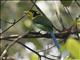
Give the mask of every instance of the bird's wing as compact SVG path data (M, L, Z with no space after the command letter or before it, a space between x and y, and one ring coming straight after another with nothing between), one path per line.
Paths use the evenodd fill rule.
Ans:
M34 20L33 18L33 22L39 24L40 24L53 30L53 25L50 20L43 16L37 16L37 18L36 16Z

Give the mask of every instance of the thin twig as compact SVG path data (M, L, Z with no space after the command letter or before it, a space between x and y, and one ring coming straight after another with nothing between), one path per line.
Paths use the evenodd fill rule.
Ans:
M6 47L1 55L1 58L3 58L3 56L7 53L8 49L16 43L16 41L20 40L21 38L27 34L27 32L19 36L17 37L19 38L17 38Z
M62 19L60 15L59 16L56 10L56 15L63 28L62 32L63 31L66 29L64 26Z
M8 30L17 23L27 15L25 13L23 16L19 18L16 22L7 28L3 31L2 31L1 35L2 34Z
M42 57L46 58L47 59L54 60L56 59L52 59L43 55L40 55L39 53L32 49L27 46L21 42L17 41L15 42L18 43L24 47L28 49L37 55L41 58ZM13 40L6 40L9 41L15 41ZM58 57L57 55L56 57Z
M31 8L28 10L32 10L34 6L34 3ZM35 4L36 2L38 0L35 0Z
M49 48L43 50L37 51L40 52L44 51L49 50L56 46L57 45L54 45ZM62 43L64 41L59 41L59 43ZM60 56L56 56L52 55L55 57L59 57Z
M73 21L75 20L73 19L71 14L68 8L69 7L64 7L64 8L66 12L66 14L67 12Z
M2 34L8 30L17 23L23 19L26 15L25 13L22 17L21 17L10 26L3 31L2 31L1 35ZM32 7L28 10L31 10L34 6L33 4Z
M73 21L72 25L66 30L70 31L74 25L74 19L73 19L71 14L68 8L69 7L65 7L63 8L67 11L65 12L68 13L71 18L71 20Z
M34 4L34 5L42 14L42 15L48 19L46 16L36 4L33 0L30 1ZM60 32L59 28L58 30L53 24L53 28L58 31Z
M51 38L51 35L48 33L42 34L39 32L28 32L27 34L22 37L23 38ZM55 33L55 36L58 38L63 38L67 36L69 34L76 34L76 32L80 33L80 31L76 31L72 32L65 32ZM0 40L5 40L8 39L6 40L10 39L14 39L20 36L18 34L14 35L16 34L12 35L6 36L0 36Z
M58 59L53 59L43 55L40 56L48 59L51 60L60 60Z
M80 6L80 5L77 0L75 0L75 1L78 6L79 8Z

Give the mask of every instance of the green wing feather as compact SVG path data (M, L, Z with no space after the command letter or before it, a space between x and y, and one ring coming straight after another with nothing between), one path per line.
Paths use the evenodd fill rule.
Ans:
M34 18L33 19L33 23L34 23L37 24L35 23L45 26L45 28L47 28L49 30L53 31L53 25L50 20L49 20L43 16L40 15Z

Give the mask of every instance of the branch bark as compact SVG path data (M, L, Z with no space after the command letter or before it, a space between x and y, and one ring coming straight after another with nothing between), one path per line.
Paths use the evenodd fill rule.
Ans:
M39 32L29 32L22 37L23 38L51 38L51 37L50 33L47 33L43 34ZM80 31L68 32L67 31L65 32L55 33L56 38L63 38L70 35L71 34L73 34L80 33ZM13 35L5 36L0 36L0 40L3 40L14 39L18 37L19 37L18 33L17 35Z
M9 49L11 47L19 40L24 36L28 33L27 32L19 36L7 46L2 53L0 57L2 59Z

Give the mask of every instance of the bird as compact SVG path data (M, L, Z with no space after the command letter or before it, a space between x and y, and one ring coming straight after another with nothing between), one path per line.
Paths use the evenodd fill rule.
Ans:
M56 37L53 31L54 26L53 25L51 21L47 18L39 13L37 12L39 11L32 10L28 10L30 11L25 11L25 13L30 19L31 21L32 19L33 24L34 24L39 28L45 31L49 32L55 45L58 49L60 49L60 45L59 42L58 42Z

